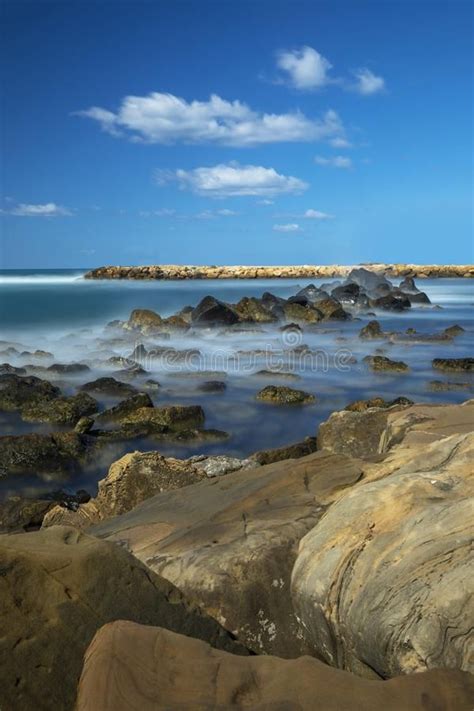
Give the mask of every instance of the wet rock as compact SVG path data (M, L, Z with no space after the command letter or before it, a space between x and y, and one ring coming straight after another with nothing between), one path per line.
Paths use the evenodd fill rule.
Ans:
M135 708L144 711L195 711L199 709L252 709L258 711L423 711L439 709L445 711L470 711L474 685L473 677L464 672L443 669L370 683L352 674L333 669L316 659L308 657L286 660L270 655L243 657L218 651L203 642L159 628L118 621L101 628L87 650L78 691L77 711L91 711L96 708L106 711L128 711Z
M28 374L25 368L17 367L13 366L8 363L4 363L0 365L0 375L9 374L24 375Z
M361 412L371 408L388 408L400 405L405 406L414 405L413 401L405 397L401 396L390 401L388 401L381 397L376 397L365 400L359 400L352 403L345 407L345 411Z
M91 452L92 441L86 436L71 431L65 433L43 434L31 434L0 437L0 477L4 476L28 474L45 478L60 478L64 475L75 473Z
M162 317L157 313L148 309L134 309L131 313L127 324L129 328L139 330L143 333L152 333L162 328Z
M297 380L301 378L298 374L287 371L279 370L270 370L262 369L253 374L258 377L273 378L281 378L286 379Z
M420 291L416 293L403 294L404 297L408 298L410 304L430 304L431 302L428 296L425 292Z
M45 515L55 504L52 500L30 499L17 496L8 497L5 501L0 502L0 532L3 533L36 530L40 528Z
M85 372L90 371L90 367L88 365L80 363L73 363L65 364L55 363L48 367L47 366L47 371L58 374L73 374Z
M77 422L74 427L74 431L80 434L85 434L89 432L93 428L94 424L94 418L87 416L82 416Z
M437 358L432 360L432 367L439 370L454 372L474 372L474 358L466 358Z
M396 296L392 294L388 294L377 298L370 300L370 305L376 308L386 310L401 311L411 307L410 299L407 296L401 295Z
M197 390L207 393L220 393L225 391L227 387L226 383L223 381L214 380L210 381L205 381L197 385Z
M380 339L385 337L380 324L377 320L371 320L367 325L363 327L359 333L359 337L363 339Z
M123 397L136 394L138 392L137 388L130 384L119 381L112 377L102 377L84 384L78 388L82 391L113 397Z
M322 320L323 316L322 312L311 304L304 305L294 302L282 300L281 306L282 318L288 321L299 321L311 323L316 323Z
M450 337L455 337L465 332L465 329L460 326L457 324L451 326L444 329L444 334L445 334Z
M429 389L435 391L441 392L450 391L459 391L463 390L470 391L474 391L474 383L466 382L451 382L447 381L433 380L428 385Z
M74 425L83 417L94 414L98 411L98 404L96 400L86 393L82 392L76 395L68 397L58 397L52 400L47 400L43 402L30 403L23 408L21 412L22 417L25 421L42 422L65 425Z
M14 374L5 374L0 376L0 410L11 411L20 410L28 405L52 400L61 395L61 390L50 383L35 376L27 376L25 377Z
M363 360L372 370L377 372L381 371L400 372L405 372L409 370L408 365L402 361L394 361L387 357L379 355L373 356L365 356Z
M193 310L191 316L192 325L227 325L236 323L240 320L236 311L228 305L211 296L206 296L201 301Z
M238 315L241 321L255 323L271 323L277 320L276 316L270 309L266 308L262 301L254 297L243 297L233 308Z
M385 276L362 267L360 268L351 269L347 278L347 282L356 284L367 292L370 293L382 289L389 291L392 289L391 283L387 280Z
M129 360L140 363L146 360L147 354L147 350L143 344L137 344L134 349L128 358Z
M126 421L131 415L133 413L138 410L142 411L146 408L153 408L153 403L149 395L145 393L138 393L117 404L117 405L102 412L96 417L96 423L122 422Z
M338 301L343 304L355 305L361 292L360 286L354 282L352 283L347 283L336 287L331 290L331 296Z
M418 293L419 290L415 283L414 278L410 276L407 276L400 282L399 287L400 291L409 294Z
M295 323L289 323L279 327L279 331L283 334L294 336L297 335L302 336L303 330L299 324Z
M75 706L76 690L85 651L97 630L104 624L118 619L165 626L172 630L204 639L216 647L239 652L245 652L217 623L200 613L174 586L155 575L121 547L88 536L69 527L55 526L38 532L0 536L0 553L1 563L0 590L2 629L2 705L6 710L37 711L41 709L71 709Z
M261 401L282 405L305 404L311 403L315 401L315 396L304 391L291 388L284 386L279 386L269 385L257 393L256 398Z
M316 451L317 447L317 437L306 437L303 441L277 448L258 451L250 457L261 465L264 465L289 459L297 459L308 455Z
M349 314L346 312L344 310L340 303L334 298L329 297L325 299L318 300L316 305L317 311L321 313L325 319L335 319L344 320L349 318Z
M151 427L157 426L159 430L164 426L174 430L184 430L196 428L203 424L205 418L203 408L197 405L171 405L163 407L150 407L148 406L135 409L121 417L121 422L129 424L146 424Z

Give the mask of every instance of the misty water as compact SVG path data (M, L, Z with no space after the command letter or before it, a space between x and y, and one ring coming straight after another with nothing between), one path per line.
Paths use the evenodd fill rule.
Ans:
M243 296L261 296L266 290L286 299L310 283L321 285L322 280L92 281L83 279L83 270L56 271L0 271L0 361L16 366L78 362L87 364L91 370L75 375L52 376L35 373L59 386L65 394L74 394L80 384L114 373L119 369L105 361L112 356L128 357L140 342L148 349L159 346L198 351L181 360L146 359L141 364L148 371L131 382L138 387L148 379L159 381L160 387L148 391L155 404L201 404L206 414L205 427L227 431L230 436L226 441L185 443L144 440L116 443L103 449L94 466L75 475L73 480L48 480L17 475L0 481L0 495L83 488L94 494L97 480L104 477L111 462L129 450L157 450L166 455L188 457L198 453L230 454L241 458L257 450L282 446L315 434L320 422L352 401L380 395L387 399L405 396L419 402L461 402L472 396L472 390L431 391L429 381L469 382L473 375L437 372L431 367L432 358L473 356L474 328L473 312L474 290L469 279L417 280L417 285L429 295L432 305L416 306L399 314L381 310L375 314L384 331L401 333L412 327L421 335L436 334L456 323L466 330L450 342L399 342L359 340L358 332L373 316L359 314L350 321L326 321L282 334L279 325L196 329L171 335L170 339L146 338L135 334L103 328L113 319L126 320L134 308L150 308L167 317L187 305L195 305L208 293L226 302L236 302ZM317 397L313 405L277 407L256 401L255 394L268 384L286 385L307 391ZM18 413L0 412L0 435L56 431L60 427L22 421ZM361 359L378 351L392 359L404 361L410 367L407 373L373 373ZM197 390L201 380L225 380L226 390L210 395ZM53 353L53 358L39 360L29 355L5 354L10 346L22 353L39 349ZM258 376L258 371L267 369L289 371L294 378ZM119 400L94 396L105 409ZM302 345L307 346L306 355L297 352ZM212 374L199 374L203 371L217 371Z

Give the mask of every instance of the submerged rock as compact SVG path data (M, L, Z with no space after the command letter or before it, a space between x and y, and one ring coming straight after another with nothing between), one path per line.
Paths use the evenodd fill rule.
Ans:
M205 296L193 310L191 314L191 320L193 325L227 325L239 322L239 317L236 311L228 305L211 296Z
M315 401L315 396L304 391L291 388L284 386L279 386L269 385L257 393L256 398L262 401L280 405L305 404L311 403Z
M446 381L432 380L428 385L431 390L440 392L447 391L458 391L463 390L470 391L474 391L474 382L452 382Z
M153 403L149 395L145 393L137 393L117 404L117 405L102 412L96 417L96 423L123 422L127 420L133 412L147 408L153 408Z
M74 432L61 432L52 434L31 434L0 437L0 477L4 476L26 474L47 478L60 478L64 475L76 472L89 455L94 441L84 435Z
M456 324L453 325L444 329L444 334L445 334L450 337L455 337L465 332L465 329L460 326Z
M166 427L176 430L183 430L198 427L203 424L205 418L203 408L197 405L171 405L163 407L144 407L135 409L122 417L121 422L128 424L138 424L145 423L150 426Z
M72 374L90 371L90 367L88 365L80 363L73 363L65 364L55 363L45 369L53 373L62 374Z
M129 395L133 395L139 392L137 388L131 384L122 382L112 377L101 377L93 381L84 384L78 388L82 391L95 393L99 395L123 397Z
M0 364L0 375L10 374L23 375L27 374L26 368L17 367L13 366L8 363Z
M197 389L202 392L209 393L220 393L225 391L227 387L226 383L224 381L214 380L209 381L205 381L198 384Z
M465 357L467 358L437 358L432 360L432 367L439 370L463 372L474 372L474 358Z
M371 320L367 325L363 327L359 333L359 337L363 339L379 339L384 338L386 334L382 331L380 323L376 320Z
M402 361L394 361L387 357L379 355L371 356L370 355L364 357L363 361L367 363L370 368L375 371L382 371L405 372L409 370L408 365Z

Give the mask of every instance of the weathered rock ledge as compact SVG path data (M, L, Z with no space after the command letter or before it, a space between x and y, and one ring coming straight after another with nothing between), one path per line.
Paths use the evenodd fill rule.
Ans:
M151 265L147 266L105 266L94 269L85 274L86 279L172 279L243 279L266 278L321 278L346 277L354 266L334 265L255 266L233 265L222 266L190 265ZM434 265L390 264L378 263L363 266L372 270L386 275L390 277L403 277L408 276L421 278L436 277L461 277L474 278L474 265Z

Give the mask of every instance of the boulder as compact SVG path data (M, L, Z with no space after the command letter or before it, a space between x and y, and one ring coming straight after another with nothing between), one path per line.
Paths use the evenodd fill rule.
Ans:
M344 409L348 411L361 412L371 408L388 408L399 405L407 406L414 405L413 401L405 397L401 396L390 401L385 400L381 397L376 397L365 400L359 400L349 404Z
M376 320L371 320L367 325L363 327L359 333L359 337L363 339L380 339L385 338L385 335L381 328L380 323Z
M135 412L138 410L142 411L148 408L153 408L153 403L149 395L145 393L138 393L122 401L115 406L100 413L96 418L96 423L124 422Z
M315 402L315 396L304 391L282 386L268 385L257 393L256 399L261 401L279 405L307 404Z
M131 313L127 323L128 327L134 330L138 330L144 333L152 333L162 328L162 317L157 313L148 309L134 309Z
M56 363L49 366L46 370L56 374L75 374L90 371L90 367L88 365L80 363L74 363L64 364Z
M443 333L449 337L455 337L465 332L465 329L457 324L452 325L452 326L445 328Z
M349 673L334 669L316 659L308 657L287 660L272 656L239 656L214 649L204 642L171 632L162 628L139 625L133 622L119 621L103 626L96 634L86 653L78 691L76 711L128 711L133 708L142 711L169 711L176 708L181 711L247 709L254 711L402 711L470 711L474 685L473 676L459 671L439 670L401 677L385 681L367 681Z
M253 323L269 323L274 322L278 319L260 300L254 297L243 297L240 301L233 306L233 308L238 315L241 321Z
M33 376L24 377L16 374L5 374L0 376L0 410L11 411L20 410L26 406L35 403L40 403L58 398L61 394L60 389L56 387L46 380Z
M121 547L90 537L71 528L58 526L33 533L0 536L1 575L0 580L0 657L2 672L2 709L28 711L47 711L73 708L84 654L96 631L104 624L118 619L162 626L209 641L214 646L239 652L243 651L216 622L206 617L190 604L174 586L155 575Z
M26 368L17 367L13 366L8 363L0 364L0 375L10 374L23 375L27 374Z
M335 319L344 320L349 318L349 314L345 312L339 301L331 297L326 298L318 300L316 304L317 311L321 313L325 319Z
M31 434L8 436L0 436L0 476L21 475L31 475L46 479L62 479L64 475L70 475L75 473L91 454L93 446L93 439L75 432L60 432L52 434Z
M138 393L138 390L133 385L119 381L112 377L102 377L92 381L88 382L82 385L79 389L86 392L93 393L97 395L101 395L113 397L127 397Z
M191 316L192 325L230 325L239 322L239 316L236 311L227 304L211 296L205 296L193 310Z
M405 436L402 443L394 447L383 462L367 466L364 480L334 503L315 527L301 540L292 575L292 600L306 639L312 646L313 653L332 665L369 677L375 673L384 678L442 667L474 671L473 657L474 579L472 575L472 534L474 433L438 436L414 449L414 440ZM378 477L371 482L371 472Z
M43 499L29 499L18 496L11 496L0 503L0 532L4 533L20 531L26 531L39 529L47 512L56 505L55 501Z
M381 287L387 291L392 289L392 284L382 275L362 267L358 268L355 268L350 271L348 276L346 282L356 284L367 292L374 292L381 288Z
M474 383L470 382L452 382L446 381L434 380L429 382L428 386L431 390L440 392L449 391L459 391L463 390L470 391L474 391Z
M152 428L156 426L159 428L167 427L173 430L183 430L197 428L204 423L205 416L202 407L197 405L172 405L163 407L143 407L132 411L122 417L121 422L128 424L145 424Z
M226 383L224 381L214 380L209 381L205 381L197 385L197 390L206 393L221 393L225 391L227 387Z
M374 371L376 371L406 372L410 369L407 364L402 361L396 361L392 360L387 357L379 355L371 356L370 355L364 357L363 361L367 363L370 368Z
M452 372L474 372L474 358L465 357L467 358L437 358L432 360L432 366L434 369Z
M390 293L370 300L371 307L387 310L401 311L411 307L410 299L405 295L395 295Z
M183 592L187 591L198 604L253 650L290 657L307 652L288 592L291 572L299 539L317 523L331 501L338 497L344 489L360 479L362 472L357 463L340 456L317 452L307 457L234 472L223 477L217 477L149 498L124 515L116 517L90 529L93 535L120 542L150 568L176 584Z
M254 453L251 458L261 465L269 464L280 461L290 459L296 459L310 454L316 451L317 447L317 441L316 437L306 437L303 441L277 448L265 450L261 450Z
M67 397L58 397L52 400L47 400L38 402L30 403L23 408L21 412L22 417L25 421L42 422L48 422L53 424L68 425L74 426L81 418L96 413L98 409L98 402L84 391L73 396Z

